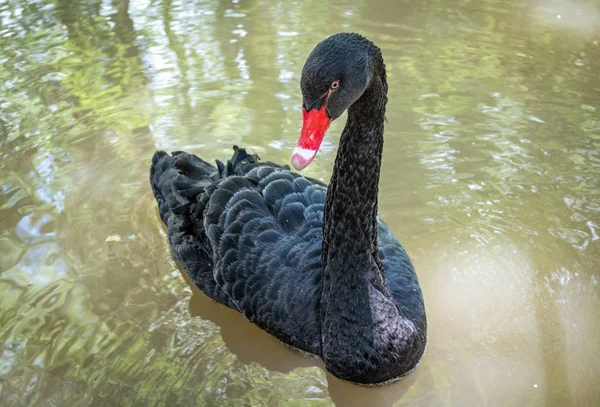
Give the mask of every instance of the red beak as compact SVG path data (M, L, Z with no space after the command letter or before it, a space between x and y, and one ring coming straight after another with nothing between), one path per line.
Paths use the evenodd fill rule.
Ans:
M308 112L303 107L303 124L299 140L291 158L291 163L297 170L301 170L308 166L315 156L327 130L331 123L331 119L327 116L325 104L320 110L313 109Z

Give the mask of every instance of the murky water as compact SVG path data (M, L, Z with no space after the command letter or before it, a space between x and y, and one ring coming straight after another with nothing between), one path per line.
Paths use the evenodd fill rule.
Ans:
M600 396L600 2L580 0L523 1L359 0L250 1L0 0L0 406L168 405L241 406L253 405L456 406L599 406ZM360 31L382 47L389 71L390 95L380 199L381 215L408 250L418 270L427 305L430 339L424 360L412 375L392 386L372 390L349 385L325 374L318 362L287 349L230 310L211 302L185 279L170 254L147 180L148 162L155 148L192 150L206 158L228 158L233 143L252 148L265 159L287 162L300 128L299 70L314 44L337 31ZM328 180L342 123L335 123L307 174Z

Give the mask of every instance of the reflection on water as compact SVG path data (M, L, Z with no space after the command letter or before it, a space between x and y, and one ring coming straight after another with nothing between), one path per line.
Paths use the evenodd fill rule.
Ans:
M9 0L0 5L0 247L0 405L332 405L517 405L596 406L600 404L600 298L600 77L600 3L590 0L481 2L455 1L282 1L275 3L249 1ZM192 150L208 158L227 158L233 143L247 146L269 160L285 162L297 139L300 113L299 70L312 47L325 36L338 31L360 31L382 46L389 72L390 96L380 199L381 214L414 258L426 299L430 331L427 353L415 373L386 388L359 388L326 375L319 361L286 348L227 308L214 304L190 285L172 260L147 181L149 159L156 148ZM308 175L328 180L342 123L336 121Z

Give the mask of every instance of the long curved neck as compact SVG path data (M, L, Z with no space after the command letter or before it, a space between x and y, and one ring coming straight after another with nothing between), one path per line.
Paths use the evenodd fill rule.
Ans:
M333 263L333 258L342 253L349 263L360 259L370 263L369 257L376 262L377 268L381 269L377 253L377 228L378 188L383 147L383 138L385 115L385 106L387 102L387 84L384 70L373 77L370 85L360 98L348 110L348 119L342 134L331 180L328 189L324 215L323 246L322 256L326 271L331 273L344 272L336 269L345 265Z

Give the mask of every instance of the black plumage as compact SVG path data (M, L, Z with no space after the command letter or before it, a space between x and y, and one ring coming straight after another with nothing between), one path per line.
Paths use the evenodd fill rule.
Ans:
M326 107L328 117L335 120L345 109L349 112L329 186L291 171L287 167L259 160L236 146L232 158L225 164L218 161L216 167L191 154L156 152L152 161L150 180L162 219L167 226L173 256L182 263L193 281L209 297L242 313L246 318L285 343L320 356L331 373L340 378L363 384L379 384L398 378L414 368L424 351L426 340L426 320L422 294L414 269L406 253L387 226L377 216L377 195L382 152L387 86L385 67L379 48L358 34L336 34L316 46L304 67L301 85L306 109ZM340 91L323 99L330 82L340 80Z

